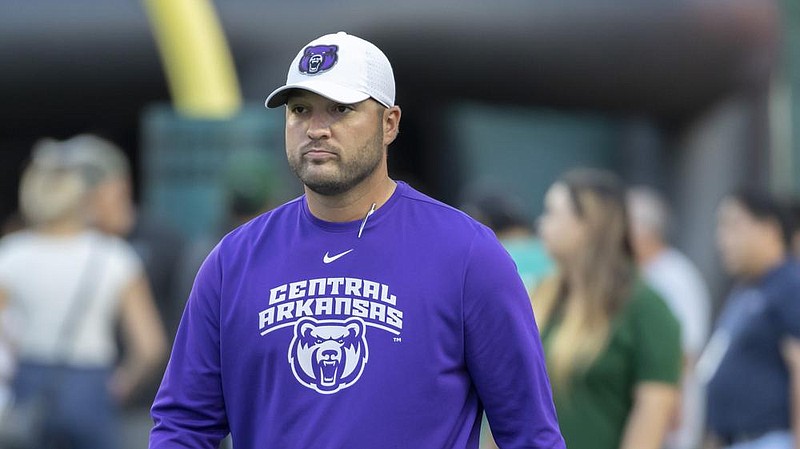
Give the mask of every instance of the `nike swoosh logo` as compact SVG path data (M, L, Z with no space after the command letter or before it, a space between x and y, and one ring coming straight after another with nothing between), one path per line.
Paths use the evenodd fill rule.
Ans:
M340 258L348 254L353 251L354 251L354 249L350 249L344 252L331 256L326 252L323 258L323 263L328 264L339 259Z

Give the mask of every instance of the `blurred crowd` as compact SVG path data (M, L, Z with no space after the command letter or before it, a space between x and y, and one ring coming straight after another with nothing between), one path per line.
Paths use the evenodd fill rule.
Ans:
M46 399L45 435L36 444L46 448L146 448L151 422L149 410L160 381L194 276L203 259L223 233L269 208L271 181L264 158L246 152L231 158L223 169L227 194L224 220L212 234L188 242L177 229L159 217L148 216L134 203L131 165L124 152L113 143L93 135L79 135L63 141L44 139L35 144L19 185L19 213L4 223L0 252L0 417L14 405ZM6 444L4 430L0 428L0 448Z
M732 282L726 298L712 298L704 278L691 260L669 242L675 231L665 194L649 186L627 185L611 171L578 167L561 175L542 198L517 198L503 192L480 192L467 199L460 208L493 230L515 261L530 297L544 347L560 426L570 449L800 448L800 236L800 201L751 187L729 192L717 205L716 242L708 242L708 251L716 251ZM195 271L221 235L275 205L266 162L253 153L231 161L227 169L227 220L203 240L188 241L167 223L144 215L133 201L130 163L119 147L94 135L82 135L63 141L43 140L35 145L19 186L20 217L7 223L0 244L0 409L43 395L49 399L44 445L74 448L146 447L150 409ZM525 203L544 204L544 213L536 219L524 215ZM491 422L486 421L482 447L492 448Z
M709 242L708 251L717 251L733 287L727 297L714 301L702 275L691 260L669 242L675 231L665 195L650 186L626 185L610 171L577 168L566 173L550 187L544 199L544 212L535 223L524 216L523 201L543 201L535 198L520 199L489 192L470 198L462 208L493 229L506 246L528 287L547 358L561 430L570 449L622 448L695 449L699 448L786 449L800 447L800 286L798 200L750 187L731 192L720 200L716 213L716 242ZM482 448L495 448L489 432L484 432Z

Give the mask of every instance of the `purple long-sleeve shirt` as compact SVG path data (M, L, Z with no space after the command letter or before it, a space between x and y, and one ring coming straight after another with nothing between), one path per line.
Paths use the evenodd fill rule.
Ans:
M215 448L229 431L236 449L352 449L399 448L406 449L477 448L483 406L500 448L565 448L558 427L537 330L527 295L511 259L491 231L460 212L418 192L401 182L388 202L370 216L359 239L360 222L336 223L320 221L309 212L304 196L263 215L227 235L210 254L198 273L152 413L155 422L149 448Z

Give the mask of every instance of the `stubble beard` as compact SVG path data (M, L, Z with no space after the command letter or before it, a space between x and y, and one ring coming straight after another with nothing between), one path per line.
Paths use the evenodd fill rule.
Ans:
M372 175L379 167L383 159L382 136L377 133L374 137L368 141L348 160L342 160L340 151L335 152L340 156L324 163L328 164L336 164L337 170L331 174L319 174L310 169L315 164L306 160L300 155L295 158L289 158L290 167L294 173L303 183L307 187L314 192L324 196L337 196L350 190Z

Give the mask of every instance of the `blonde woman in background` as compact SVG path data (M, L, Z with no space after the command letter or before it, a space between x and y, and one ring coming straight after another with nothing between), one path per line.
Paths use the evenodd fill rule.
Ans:
M0 307L11 307L19 319L18 366L14 384L16 399L21 402L46 390L49 401L48 414L45 419L47 447L62 445L75 449L113 449L119 446L116 405L127 398L138 384L162 360L166 347L165 340L141 264L131 247L120 239L102 234L87 227L88 194L98 178L91 168L74 156L81 145L92 145L95 139L80 136L63 142L49 140L36 144L30 164L23 173L20 186L20 210L30 228L9 235L0 240ZM127 357L115 366L117 354L113 329L117 318L121 323Z
M547 191L540 232L544 243L557 265L557 274L539 287L531 297L542 336L561 429L569 449L660 449L674 417L679 395L678 385L681 372L681 346L679 325L665 303L638 278L631 249L623 185L613 174L598 170L581 169L567 172Z

